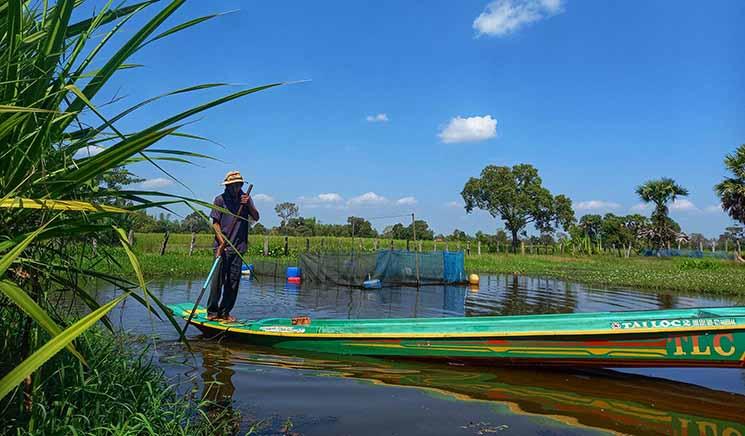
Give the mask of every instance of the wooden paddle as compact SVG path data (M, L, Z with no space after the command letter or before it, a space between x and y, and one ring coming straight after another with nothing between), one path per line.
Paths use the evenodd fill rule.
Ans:
M208 275L207 278L202 287L184 327L181 333L181 340L185 340L185 334L189 325L190 324L202 298L211 281L213 275L222 259L224 252L223 246L219 246L217 255ZM232 223L228 232L226 232L226 236L230 239L234 229L240 218L244 204L240 204L237 214L238 218ZM253 188L253 184L250 184L245 195L250 195Z

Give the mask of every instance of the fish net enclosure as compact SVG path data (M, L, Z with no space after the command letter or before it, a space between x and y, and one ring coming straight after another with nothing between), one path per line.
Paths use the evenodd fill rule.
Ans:
M398 250L383 250L370 253L300 253L299 263L304 281L309 281L354 287L365 287L365 281L379 280L381 286L389 286L412 285L411 286L462 283L466 281L463 252L422 252Z
M281 278L285 278L287 268L291 266L297 266L297 260L293 259L255 259L251 262L254 269L254 273L258 276Z

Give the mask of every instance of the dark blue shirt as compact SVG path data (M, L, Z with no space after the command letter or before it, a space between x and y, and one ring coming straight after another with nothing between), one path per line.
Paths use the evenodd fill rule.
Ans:
M236 218L240 205L240 198L245 193L241 190L237 196L232 196L227 190L222 194L217 196L214 200L213 204L218 207L226 209L230 211L232 215L213 207L210 215L214 222L219 222L224 238L229 239L240 253L244 253L247 249L249 224L246 219L249 217L249 204L244 205L240 215L243 219ZM224 251L227 253L233 252L233 248L227 243ZM216 237L214 247L217 248L219 243ZM232 236L226 233L232 229ZM235 220L239 222L234 225Z

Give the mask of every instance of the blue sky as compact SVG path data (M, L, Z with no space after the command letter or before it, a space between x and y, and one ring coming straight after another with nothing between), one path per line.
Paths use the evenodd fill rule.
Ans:
M145 48L131 60L145 67L122 71L104 95L126 97L106 109L111 112L165 91L204 82L231 82L238 89L272 82L307 80L249 96L206 113L184 131L207 136L224 146L170 139L161 145L208 153L225 162L203 162L201 167L167 166L201 198L211 200L220 190L219 182L228 170L239 169L252 183L265 226L278 223L272 208L277 201L297 201L303 216L316 216L324 222L342 222L349 214L370 218L415 212L439 232L450 233L454 228L492 232L503 225L484 213L465 214L459 194L468 177L477 176L485 165L529 163L537 167L547 188L572 198L578 213L631 213L639 208L634 188L647 179L671 176L692 192L686 200L673 206L672 215L687 231L716 236L731 222L718 208L712 186L724 177L723 156L745 141L745 3L738 1L585 1L559 0L316 2L254 2L226 0L218 2L188 1L169 24L214 12L230 13ZM228 91L222 90L173 98L146 107L122 121L121 126L131 130ZM153 187L181 194L188 192L151 168L140 165L132 168ZM396 222L396 218L373 220L378 229Z

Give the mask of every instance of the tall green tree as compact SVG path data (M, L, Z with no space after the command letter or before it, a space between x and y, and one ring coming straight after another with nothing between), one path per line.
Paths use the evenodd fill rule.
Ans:
M649 236L651 241L655 248L661 248L664 244L669 243L675 240L679 232L672 226L671 222L673 222L669 217L668 203L673 202L679 197L688 195L688 190L670 178L662 178L660 179L650 180L637 187L636 192L640 199L646 203L653 203L655 208L651 216L652 227L650 229Z
M578 224L579 227L582 231L582 236L585 236L590 239L593 243L597 243L602 237L602 231L603 219L600 215L594 214L589 214L581 217Z
M363 218L351 216L347 218L347 225L348 235L356 237L366 237L370 238L377 237L378 233L369 221Z
M745 225L745 144L739 146L735 152L726 156L724 162L727 169L732 175L726 178L720 183L715 186L715 191L720 198L722 203L722 207L729 215L733 219Z
M181 224L182 231L201 233L210 233L212 230L211 226L209 222L202 213L195 211L185 217Z
M518 235L528 224L532 224L541 232L553 231L555 227L568 228L575 219L570 199L563 195L552 195L550 191L544 187L536 169L528 164L519 164L512 167L488 165L483 169L479 178L469 178L461 193L464 200L466 212L470 213L476 208L487 211L492 217L501 219L512 235L512 249L516 252L518 241Z
M290 218L297 217L299 212L299 208L295 203L287 202L276 204L275 211L281 221L281 227L285 226Z

